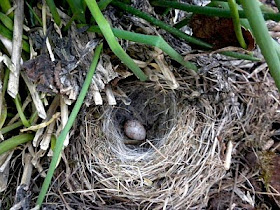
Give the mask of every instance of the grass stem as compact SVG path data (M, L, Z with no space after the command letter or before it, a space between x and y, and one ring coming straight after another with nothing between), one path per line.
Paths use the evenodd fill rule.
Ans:
M280 91L280 63L279 59L277 55L277 51L272 40L270 35L269 34L265 21L262 15L261 10L258 4L258 1L254 0L241 0L241 3L245 12L250 25L257 44L258 44L270 70L270 72L275 81L276 85Z
M130 6L115 0L113 0L111 4L127 12L144 19L145 20L167 31L172 34L189 42L205 48L208 49L212 49L212 45L190 36L177 29L172 27L165 23L149 15L134 8ZM259 61L259 59L255 57L234 52L221 52L220 54L240 59Z
M132 32L118 29L116 28L112 28L112 31L116 37L127 40L148 45L157 47L170 56L171 58L187 68L190 69L197 71L197 67L192 63L185 61L183 57L170 46L161 36L147 35ZM88 31L95 32L99 32L100 34L101 30L97 26L93 26L88 29Z
M14 136L0 143L0 155L1 155L6 152L12 149L13 149L19 145L30 141L33 140L34 136L33 134L19 134L21 135Z
M15 0L14 3L16 6L14 18L13 32L12 47L11 60L15 67L13 71L10 71L10 75L9 77L7 93L13 98L16 98L17 95L19 90L19 81L21 66L22 45L23 30L24 16L24 1L22 0Z
M24 124L20 121L17 122L10 125L7 125L7 126L0 129L0 133L3 135L13 130L22 126Z
M238 8L236 3L235 0L228 0L228 4L230 8L231 13L234 27L234 32L235 30L236 37L239 43L242 48L247 49L247 45L245 41L243 36L242 31L241 25L239 17Z
M94 74L99 58L102 50L103 44L101 43L102 44L98 45L95 51L92 63L81 90L77 100L70 115L69 119L64 128L58 137L56 143L52 159L48 170L47 175L44 181L38 198L36 204L40 207L48 190L50 183L56 167L58 159L59 159L63 146L66 135L68 134L73 124L82 105L88 89L91 83L92 78Z
M17 95L14 100L16 107L17 110L20 118L22 122L25 127L29 127L31 126L27 119L26 118L23 112L21 104L19 98L19 96Z
M176 36L184 39L189 42L205 48L207 49L211 49L212 47L211 45L207 43L195 38L188 35L177 29L170 26L162 21L159 20L151 16L128 5L118 1L114 0L111 4L129 13L139 17L163 29Z
M160 0L154 0L150 3L154 6L168 7L194 13L197 14L204 14L204 15L221 17L230 18L231 14L230 10L226 9L213 7L205 6L204 7L182 3L172 1ZM280 13L264 12L260 14L262 14L265 20L269 20L280 21ZM239 16L241 18L246 18L245 12L242 10L238 10Z
M90 10L92 15L96 21L100 29L108 44L111 49L115 54L128 68L132 70L132 72L142 81L146 81L147 77L143 72L135 63L123 49L117 41L111 29L110 25L101 12L95 0L85 0Z
M10 0L1 0L0 5L1 8L4 13L7 13L11 8ZM10 16L8 17L13 18L13 12L8 15Z
M49 8L55 22L59 27L61 23L61 19L58 13L57 8L53 0L46 0L46 2Z

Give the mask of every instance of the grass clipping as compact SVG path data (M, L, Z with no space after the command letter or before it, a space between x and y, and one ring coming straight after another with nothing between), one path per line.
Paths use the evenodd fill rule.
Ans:
M221 69L215 68L210 70L198 80L183 75L179 80L180 86L179 90L174 91L164 90L161 86L147 83L135 82L123 82L119 86L124 92L119 94L117 106L90 107L84 113L79 135L67 152L66 177L62 176L62 185L66 183L68 192L63 193L64 199L75 205L86 207L125 209L164 209L168 208L177 209L184 209L205 207L209 199L209 193L215 183L222 179L226 172L224 168L224 148L228 140L236 141L246 139L251 133L256 141L264 137L263 132L269 132L268 126L260 131L259 128L264 128L264 122L257 120L265 110L269 119L275 112L275 101L268 93L278 95L277 90L271 83L272 79L267 77L254 88L255 83L243 81L242 72L232 72L231 79L225 77ZM147 139L141 143L132 145L126 143L128 140L123 131L124 122L129 119L137 119L147 128ZM204 88L206 94L200 94L193 89ZM203 81L203 86L199 85L199 81Z

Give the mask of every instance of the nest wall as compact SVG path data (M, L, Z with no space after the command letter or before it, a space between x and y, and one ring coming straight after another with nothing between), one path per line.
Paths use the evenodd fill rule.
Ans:
M279 122L278 104L277 99L279 95L270 77L262 77L258 83L254 81L248 81L241 72L231 72L227 75L222 68L213 68L195 79L191 76L182 74L179 78L180 87L177 91L164 89L156 84L135 82L123 82L121 87L126 94L127 98L119 98L117 106L90 107L85 109L81 118L84 125L80 126L80 131L72 146L67 151L66 171L58 183L65 188L64 199L74 205L79 204L79 208L108 209L190 209L204 208L207 204L213 185L223 178L226 172L224 168L224 151L226 143L230 140L237 145L243 140L248 145L256 142L261 144L270 138L272 122ZM137 119L147 128L147 138L143 143L135 145L127 145L123 129L123 122L128 119ZM68 164L72 161L76 164ZM151 117L157 115L156 119Z

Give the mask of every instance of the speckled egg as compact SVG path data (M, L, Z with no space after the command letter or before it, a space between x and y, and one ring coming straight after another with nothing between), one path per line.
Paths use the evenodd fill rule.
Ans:
M146 131L143 125L137 120L127 120L124 126L124 131L125 135L131 139L136 140L144 140L146 137Z

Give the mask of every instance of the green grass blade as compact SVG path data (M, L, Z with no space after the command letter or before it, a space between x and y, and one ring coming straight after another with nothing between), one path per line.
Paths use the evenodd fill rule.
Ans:
M31 126L27 119L26 118L23 112L21 104L19 98L19 96L17 95L14 100L16 107L17 110L20 118L22 122L25 127L29 127Z
M185 61L183 57L177 52L161 37L160 36L148 35L141 34L128 31L112 28L112 31L116 37L127 40L148 45L157 47L170 56L171 58L187 68L190 69L197 71L197 67L193 64L187 61ZM97 26L93 26L88 29L88 31L95 32L99 32L100 34L101 30Z
M210 7L214 8L218 8L226 10L230 10L228 3L228 0L220 0L218 1L214 0L205 7L203 7L199 13L211 16L215 14L219 17L219 13L216 13L212 11L208 12L208 8ZM174 25L174 27L179 29L188 24L189 20L189 17L187 17L182 20ZM262 12L267 12L268 14L272 14L271 13L275 14L275 13L271 8L263 7L266 5L264 5L260 2ZM241 24L243 26L244 26L242 22L242 21L246 20L247 21L245 14L241 9L242 9L242 7L238 5L238 11L241 11L242 15L242 19L240 19ZM189 9L191 13L191 11L195 11L197 7L198 6L192 5L191 5ZM270 17L269 15L267 16L267 14L264 14L264 16L269 17ZM240 4L240 1L238 0L235 1ZM227 17L230 14L226 14ZM156 1L155 4L157 4ZM195 6L194 7L194 8L191 7ZM240 18L240 14L239 17ZM203 11L204 10L206 11Z
M7 107L5 99L5 96L8 85L9 74L10 72L8 68L6 68L5 71L3 82L2 90L2 94L0 94L1 96L0 100L2 100L2 109L0 113L1 113L0 120L0 129L1 129L5 122L7 117Z
M29 9L29 10L32 14L33 16L34 14L35 19L39 22L40 26L43 26L42 20L41 19L33 9L27 1L25 2L27 6Z
M85 6L83 4L83 0L67 0L68 4L69 4L72 11L74 17L82 23L85 23L86 22L85 13Z
M260 0L258 3L263 14L264 13L275 13L275 12L269 5L265 4L263 4ZM214 7L219 7L219 5L225 3L227 4L228 0L213 0L215 1L211 1L211 3L206 6L210 6L210 4L215 5L217 5ZM236 0L237 5L238 4L239 9L243 9L242 8L240 5L239 7L240 3L241 5L240 0Z
M13 124L7 126L0 129L0 133L3 135L13 130L22 126L24 124L20 121L18 122L17 122Z
M62 150L64 141L67 134L71 128L83 103L85 97L88 89L91 83L92 78L94 74L102 49L103 45L101 43L96 49L94 55L92 63L88 72L81 91L75 104L68 120L64 128L60 134L57 139L56 144L51 162L48 170L47 175L44 181L38 198L36 204L40 206L41 206L48 189L54 172L59 158Z
M11 8L10 0L1 0L0 5L1 8L4 13L7 13ZM10 18L13 18L13 13L12 11L9 15Z
M146 20L147 21L167 31L172 34L189 42L205 48L208 49L212 49L212 45L209 44L193 37L189 36L181 31L177 29L172 27L165 23L157 19L130 6L122 3L115 0L113 0L111 4L121 9ZM240 59L253 60L258 61L261 60L257 58L252 56L234 52L221 52L220 54Z
M174 25L173 26L174 28L179 29L189 24L190 20L190 17L187 17L183 19Z
M165 30L174 35L184 39L188 42L192 43L205 48L207 49L211 49L212 47L211 45L207 43L195 38L188 35L177 29L170 26L162 21L159 20L151 16L146 13L140 11L130 6L120 2L113 0L111 4L125 11L141 18Z
M9 0L1 0L0 6L5 13L11 8L11 5Z
M33 134L22 134L15 136L8 139L0 143L0 155L1 155L6 152L12 149L13 149L19 145L30 141L33 140L34 136Z
M234 27L234 32L235 30L236 37L239 43L242 48L247 49L247 45L244 39L241 26L240 20L239 18L238 7L235 1L236 0L228 0L228 4L230 8L231 13Z
M6 28L8 30L12 32L13 32L13 23L12 19L11 19L6 15L0 12L0 20ZM28 40L28 37L25 35L23 35L23 38Z
M12 40L13 37L12 32L0 23L0 34L10 40ZM29 53L30 51L29 44L24 40L22 40L22 48L25 52Z
M12 19L11 19L6 15L5 14L0 12L0 19L3 24L11 31L13 31L13 23Z
M5 37L11 40L13 35L12 32L13 31L11 31L3 25L0 23L0 34Z
M5 96L8 84L9 74L10 72L8 68L6 68L5 71L3 82L2 91L0 98L1 96L0 100L2 100L2 104L0 112L1 113L0 116L0 129L1 129L5 122L7 117L7 107L5 99Z
M1 129L5 122L7 117L7 108L4 96L3 97L2 99L1 97L2 103L1 109L0 122L0 129Z
M72 24L76 18L76 15L73 15L71 18L63 28L62 30L64 31L68 31Z
M258 44L270 70L270 72L275 81L276 85L280 91L280 63L279 59L277 55L277 51L267 29L266 24L257 1L255 0L241 0L241 3L243 7L250 25L257 44Z
M108 22L103 15L100 10L95 0L85 0L89 8L101 31L111 49L120 60L127 65L129 69L131 69L134 74L142 81L146 81L147 77L143 72L135 63L125 52L117 41L114 35Z
M3 98L5 96L8 85L8 83L10 71L7 67L5 70L5 71L3 83L2 92Z
M61 23L61 19L59 15L55 4L53 0L46 0L46 2L49 8L55 22L59 27Z
M111 0L101 0L98 2L98 6L101 11L104 11L102 10L106 9L106 7L113 1Z
M230 18L231 14L230 10L221 8L217 8L213 7L205 6L204 7L182 3L172 1L160 0L154 0L150 3L154 6L168 7L181 10L188 12L192 12L196 14L202 14L210 16L225 17ZM280 13L264 12L262 14L265 20L271 20L280 21ZM243 10L238 10L239 16L241 18L246 18L246 16Z
M227 9L229 9L229 6L227 2L221 2L221 0L219 1L214 1L209 4L209 5L213 6L220 7ZM252 31L252 29L248 21L248 19L242 18L244 19L240 19L240 22L242 26L246 29L250 31ZM273 41L273 44L276 50L280 57L280 46L276 40L274 40L271 36L271 40ZM264 5L260 2L258 2L260 6ZM229 0L225 0L223 1L227 1ZM261 60L259 59L258 59L259 61ZM262 8L261 9L262 11Z
M230 51L226 51L228 52L219 52L220 54L235 58L244 60L257 61L261 61L261 59L253 56L251 55L244 54Z
M23 126L23 125L22 121L19 121L13 124L9 125L7 125L7 126L0 129L0 133L3 135L13 130L22 126ZM30 118L29 121L30 124L32 124L37 116L38 116L38 113L36 112L34 112Z

